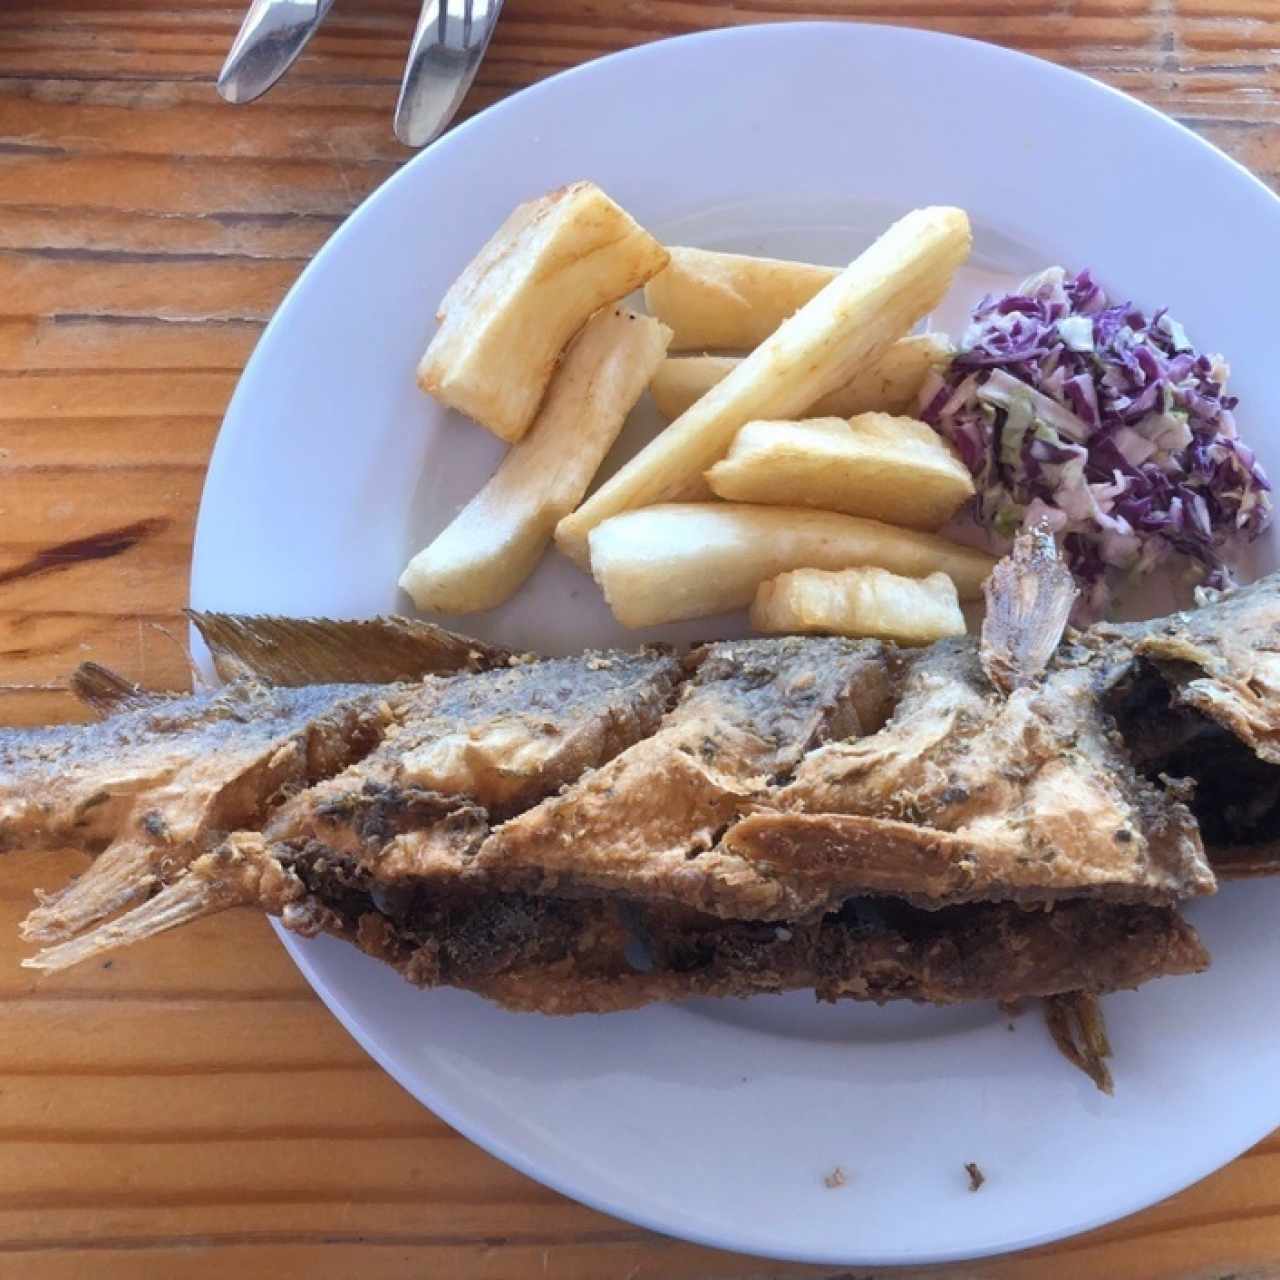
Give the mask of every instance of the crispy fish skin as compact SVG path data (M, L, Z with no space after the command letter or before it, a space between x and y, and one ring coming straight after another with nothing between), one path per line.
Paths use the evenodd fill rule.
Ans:
M384 684L419 680L422 676L486 670L507 665L514 657L508 650L463 636L422 620L392 615L357 621L233 614L188 610L188 616L209 648L217 674L226 681L249 676L275 686L339 683L352 684Z
M46 894L24 924L23 935L43 941L66 937L147 895L163 878L170 878L226 833L261 824L284 797L341 768L372 747L392 722L394 694L379 688L337 685L275 690L243 682L215 693L163 699L86 729L43 732L11 749L5 737L0 737L0 771L10 782L0 794L0 838L12 848L60 842L90 848L111 837L111 844L80 878L57 894Z
M656 732L571 787L497 828L476 854L471 869L498 889L561 895L621 894L646 901L653 898L703 907L731 900L738 916L768 912L772 889L748 868L740 889L712 853L722 831L755 809L778 776L786 776L814 743L865 731L886 715L892 698L894 664L877 642L788 637L710 645L696 657L696 673Z
M269 839L297 848L312 845L365 861L387 884L409 876L446 882L462 874L493 823L544 799L654 731L684 673L679 660L660 650L634 653L590 653L576 658L543 660L476 675L426 681L411 699L401 720L378 748L351 769L297 797L268 828Z
M943 642L911 660L892 721L864 737L839 729L825 746L791 728L787 734L795 777L776 787L749 725L765 724L768 701L791 705L789 660L836 669L792 638L762 660L775 679L759 683L750 703L735 705L733 684L693 685L659 732L581 783L496 830L473 863L499 886L543 893L617 892L641 900L662 900L737 919L808 920L833 911L847 898L873 892L931 904L1008 899L1044 902L1093 893L1119 901L1170 902L1214 888L1193 819L1179 801L1133 773L1098 707L1091 672L1072 668L1003 696L990 689L972 641ZM862 671L884 682L885 661L877 656Z
M1049 910L1022 910L1008 903L924 913L936 919L925 929L917 922L868 926L836 916L806 925L707 920L695 925L684 919L649 931L656 959L648 972L609 973L603 964L585 972L579 964L510 969L469 987L509 1008L553 1014L618 1011L651 1003L703 996L736 997L813 988L819 1001L850 999L883 1003L900 998L939 1004L1049 996L1071 991L1105 992L1134 987L1155 977L1200 972L1209 960L1193 929L1173 909L1073 901Z
M913 664L892 721L874 737L829 745L810 754L777 798L779 813L761 813L727 833L724 849L763 866L788 889L780 909L796 918L836 907L843 898L868 891L936 903L1000 899L1034 901L1093 894L1119 901L1169 902L1212 891L1215 883L1193 819L1184 803L1135 773L1098 703L1094 673L1080 667L1051 672L1039 685L1015 689L1006 699L992 694L981 677L978 654L970 642L937 645Z
M67 725L36 729L0 729L0 850L65 845L91 850L124 833L139 796L171 782L180 772L228 753L254 755L275 745L346 699L370 694L353 686L329 686L287 691L240 684L220 690L149 698L94 726Z
M625 955L631 936L616 903L605 900L575 900L460 890L440 895L418 885L384 886L360 861L310 848L297 855L277 848L272 853L309 891L308 907L284 918L287 926L309 931L315 923L397 969L407 980L421 987L449 986L473 989L508 973L619 978L633 970Z

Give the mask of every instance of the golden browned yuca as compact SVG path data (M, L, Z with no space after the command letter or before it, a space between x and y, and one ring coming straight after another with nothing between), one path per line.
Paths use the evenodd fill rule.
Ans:
M849 381L802 410L807 416L848 418L861 413L875 411L893 414L907 414L916 410L921 387L929 371L946 363L952 351L947 337L937 332L904 337L891 345L880 358L854 374ZM680 415L739 366L742 357L717 355L669 356L657 369L649 390L660 413L670 421Z
M876 565L910 578L941 571L953 580L962 600L977 599L994 562L989 555L926 532L900 528L864 518L811 509L732 503L686 503L660 505L627 512L603 522L590 535L591 569L618 621L633 628L724 613L750 604L760 584L790 570L810 567L833 570Z
M965 624L954 583L944 574L936 573L924 578L907 578L872 566L833 572L810 569L795 570L761 584L751 608L751 625L755 631L776 634L830 634L876 638L908 646L929 644L949 636L964 635Z
M668 246L669 263L645 285L645 307L673 330L673 350L743 350L757 346L839 274L839 268L692 248Z
M531 424L565 345L596 310L625 296L666 265L667 251L594 183L580 181L518 207L452 285L438 309L440 326L418 365L418 384L446 405L463 412L509 443L519 440Z
M941 301L958 266L967 258L972 243L968 219L961 209L929 207L907 214L759 346L721 382L701 398L557 527L557 546L580 565L587 564L589 534L601 522L630 509L707 494L703 473L726 452L736 432L750 420L795 418L817 399L846 383L860 368L869 366Z
M556 524L581 501L597 470L664 355L671 332L654 319L620 308L606 308L593 317L570 343L529 433L509 451L492 478L431 543L412 559L399 582L420 609L458 615L493 608L509 598L534 571L552 537Z
M752 421L739 430L726 457L707 470L707 481L714 494L729 501L813 508L869 518L900 526L933 531L940 529L975 492L971 474L946 443L923 421L868 412L851 419L817 418L793 422Z

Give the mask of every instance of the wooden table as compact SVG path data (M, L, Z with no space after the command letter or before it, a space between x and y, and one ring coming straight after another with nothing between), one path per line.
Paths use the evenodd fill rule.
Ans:
M64 685L70 669L90 656L158 688L184 685L183 621L191 538L206 460L229 395L262 327L291 281L349 211L407 157L390 135L390 115L417 0L346 0L281 87L249 110L223 106L211 83L240 18L239 6L175 0L50 0L0 6L0 723L26 724L80 716ZM742 1277L838 1274L834 1269L789 1268L669 1242L575 1205L518 1175L458 1137L383 1075L325 1012L258 917L227 915L85 970L42 981L19 969L15 928L37 885L58 883L78 864L69 854L10 858L0 888L0 1277L356 1277ZM1280 2L1258 0L831 0L816 8L780 0L714 4L679 0L510 0L468 108L472 111L554 71L626 46L703 27L813 15L900 22L996 40L1087 71L1173 113L1274 183L1280 175ZM923 1274L991 1280L1280 1276L1280 1138L1274 1136L1230 1167L1154 1210L1049 1250Z

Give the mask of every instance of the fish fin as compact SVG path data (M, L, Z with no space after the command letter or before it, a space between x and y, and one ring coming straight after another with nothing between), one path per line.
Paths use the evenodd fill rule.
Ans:
M338 620L243 615L192 610L187 613L211 651L215 669L224 680L249 675L274 685L294 686L315 683L387 683L415 680L429 674L483 671L508 664L512 653L411 617L387 616L364 620Z
M1099 1090L1109 1095L1114 1093L1113 1081L1105 1060L1112 1056L1112 1049L1107 1035L1099 998L1091 992L1080 991L1049 997L1045 1001L1046 1020L1055 1044L1068 1061L1087 1074Z
M21 961L23 967L53 972L65 969L98 955L126 946L235 905L236 901L223 899L208 881L188 874L161 891L158 895L114 920L99 925L89 932L47 948Z
M980 650L981 665L991 683L1003 694L1034 683L1043 672L1060 643L1078 592L1072 575L1059 558L1055 540L1045 525L1017 535L1011 553L996 564L983 589L987 608L981 631Z
M231 837L215 851L199 857L178 880L167 886L149 900L85 934L49 947L22 961L23 967L52 972L62 970L104 953L128 946L169 930L239 905L255 905L276 914L303 897L306 889L295 874L281 866L259 835L247 833Z
M82 702L103 718L125 711L172 698L171 694L146 690L115 672L95 662L86 662L81 664L72 675L69 682L72 693Z
M48 942L68 938L112 914L145 898L157 882L154 860L157 854L156 846L131 840L113 842L89 867L84 873L61 890L39 894L40 906L31 911L20 927L21 936L28 941Z

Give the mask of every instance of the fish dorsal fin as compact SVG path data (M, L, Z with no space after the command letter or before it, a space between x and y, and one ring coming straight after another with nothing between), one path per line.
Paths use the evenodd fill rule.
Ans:
M1078 592L1072 575L1059 558L1054 538L1045 525L1018 535L1010 554L997 563L984 587L987 610L980 637L980 658L983 671L999 692L1006 694L1035 683L1044 671L1060 643Z
M415 680L429 674L484 671L507 664L510 652L418 619L394 615L363 620L338 620L246 615L191 610L187 613L210 649L216 671L225 681L248 676L279 686L332 683L388 683Z
M71 676L70 687L74 695L102 718L124 711L166 700L171 695L147 690L109 669L95 662L86 662L81 664Z

